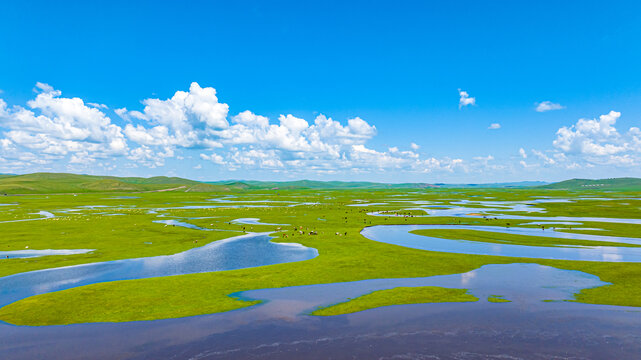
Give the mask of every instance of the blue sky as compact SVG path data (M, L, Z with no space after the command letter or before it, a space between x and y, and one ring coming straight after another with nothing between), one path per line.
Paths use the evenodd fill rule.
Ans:
M0 173L55 171L118 175L174 175L198 179L316 179L441 182L484 182L530 180L558 180L575 177L641 176L641 2L574 1L560 2L471 1L443 2L301 1L168 2L156 1L56 2L4 1L0 11Z

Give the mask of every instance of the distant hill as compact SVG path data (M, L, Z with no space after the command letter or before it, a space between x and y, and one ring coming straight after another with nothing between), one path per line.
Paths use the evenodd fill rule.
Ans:
M355 182L327 181L300 180L296 181L285 181L281 182L263 181L224 181L209 182L207 183L219 185L240 184L250 189L333 189L337 190L344 189L391 189L414 188L423 188L434 187L433 185L420 183L394 184L390 184L370 182Z
M394 184L370 182L359 182L325 181L300 180L298 181L270 182L268 181L230 181L208 182L211 184L236 184L241 183L252 189L333 189L337 190L344 189L415 189L438 188L494 188L517 187L527 187L548 184L544 182L537 182L533 181L527 182L498 183L488 184L448 184L440 183L436 184L422 183L398 183Z
M60 173L32 173L34 174L0 176L0 194L23 194L46 193L71 193L94 192L118 192L153 191L177 188L182 191L197 191L201 192L228 191L236 187L207 184L201 182L175 177L153 177L149 178L133 177L118 177L83 175Z
M402 183L394 184L371 182L322 181L307 180L289 181L240 181L234 180L226 181L202 182L176 177L166 177L162 176L146 178L140 177L122 177L85 175L61 173L35 173L31 174L19 175L0 174L0 194L73 193L96 192L131 192L154 191L215 192L224 192L248 190L290 189L311 190L317 189L338 190L358 189L363 190L401 189L466 188L528 188L578 190L587 189L620 190L641 191L641 178L615 178L598 180L582 179L574 179L550 184L536 181L479 184L411 183Z
M594 180L590 179L573 179L550 184L542 186L539 188L553 189L576 190L594 189L595 190L625 190L636 191L641 190L641 179L637 178L629 178L614 178Z
M446 188L521 188L538 186L542 186L548 184L547 182L539 181L524 181L520 182L493 183L469 184L449 184L439 183L433 184L436 186Z

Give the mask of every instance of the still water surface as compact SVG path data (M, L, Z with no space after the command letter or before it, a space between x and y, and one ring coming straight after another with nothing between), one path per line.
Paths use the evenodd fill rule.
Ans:
M452 229L481 231L546 237L564 239L627 243L625 244L641 245L641 238L632 238L579 234L533 228L486 226L458 225L378 225L363 229L361 234L369 239L390 244L424 250L465 254L503 256L548 259L619 262L641 262L641 247L601 246L531 246L437 238L410 233L409 231L436 229Z

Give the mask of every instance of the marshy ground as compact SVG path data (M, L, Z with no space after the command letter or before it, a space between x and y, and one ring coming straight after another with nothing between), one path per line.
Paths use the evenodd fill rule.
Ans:
M513 189L343 190L273 190L197 193L180 189L169 192L4 196L0 212L2 230L0 270L0 321L20 326L3 325L0 333L5 339L22 332L46 333L50 325L101 323L128 323L144 320L168 319L174 327L181 318L210 314L206 318L221 316L244 323L233 331L252 329L252 319L275 319L279 314L306 322L321 315L329 321L362 313L367 317L412 307L421 313L429 306L494 306L510 311L516 306L582 307L577 303L611 305L608 311L632 311L641 305L641 263L635 256L641 252L641 200L635 192L614 192ZM383 225L399 225L400 232L375 241L367 233ZM23 251L91 249L88 253L51 255L32 253L31 257L18 256ZM458 251L432 247L442 239L463 248L490 249L494 252ZM315 285L329 287L334 297L313 296ZM557 255L579 251L597 253L591 257ZM531 289L516 286L530 275ZM363 281L386 281L376 286L364 285ZM548 249L548 257L532 255ZM432 280L449 275L447 283ZM500 249L520 249L515 254ZM435 225L407 228L403 225ZM4 350L16 348L4 342ZM551 288L557 289L554 294L544 292Z

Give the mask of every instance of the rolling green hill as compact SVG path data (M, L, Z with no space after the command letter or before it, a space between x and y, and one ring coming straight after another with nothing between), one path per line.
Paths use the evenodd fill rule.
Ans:
M600 179L596 180L588 179L573 179L546 185L539 187L541 188L552 189L575 190L583 190L587 189L598 190L641 190L641 179L637 178L611 178L607 179Z
M255 189L331 189L335 190L348 189L413 189L434 187L433 185L422 183L392 184L369 182L354 182L332 181L299 180L297 181L225 181L209 182L207 183L220 185L243 184L246 188Z
M177 188L176 190L185 191L212 192L217 191L229 191L238 187L226 185L214 185L176 177L150 177L152 178L98 176L57 173L32 173L34 174L0 176L0 193L5 194L63 193L100 192L123 192L146 191L156 191Z
M416 189L441 188L493 188L516 187L526 187L545 184L544 182L526 182L504 183L480 184L448 184L440 183L436 184L422 183L393 183L359 182L327 181L300 180L298 181L285 181L281 182L259 181L230 181L208 182L211 184L236 184L241 183L252 189L330 189L334 190L349 189Z
M130 192L153 191L220 192L251 190L286 189L334 190L365 189L377 190L384 189L418 189L441 188L517 188L534 187L544 189L583 190L641 190L641 178L615 178L598 180L582 179L575 179L549 184L534 181L526 182L482 184L452 184L404 183L394 184L370 182L318 181L309 180L289 181L240 181L234 180L226 181L202 182L176 177L170 177L160 176L147 178L139 177L122 177L85 175L61 173L35 173L22 175L0 174L0 194L72 193L95 192Z

